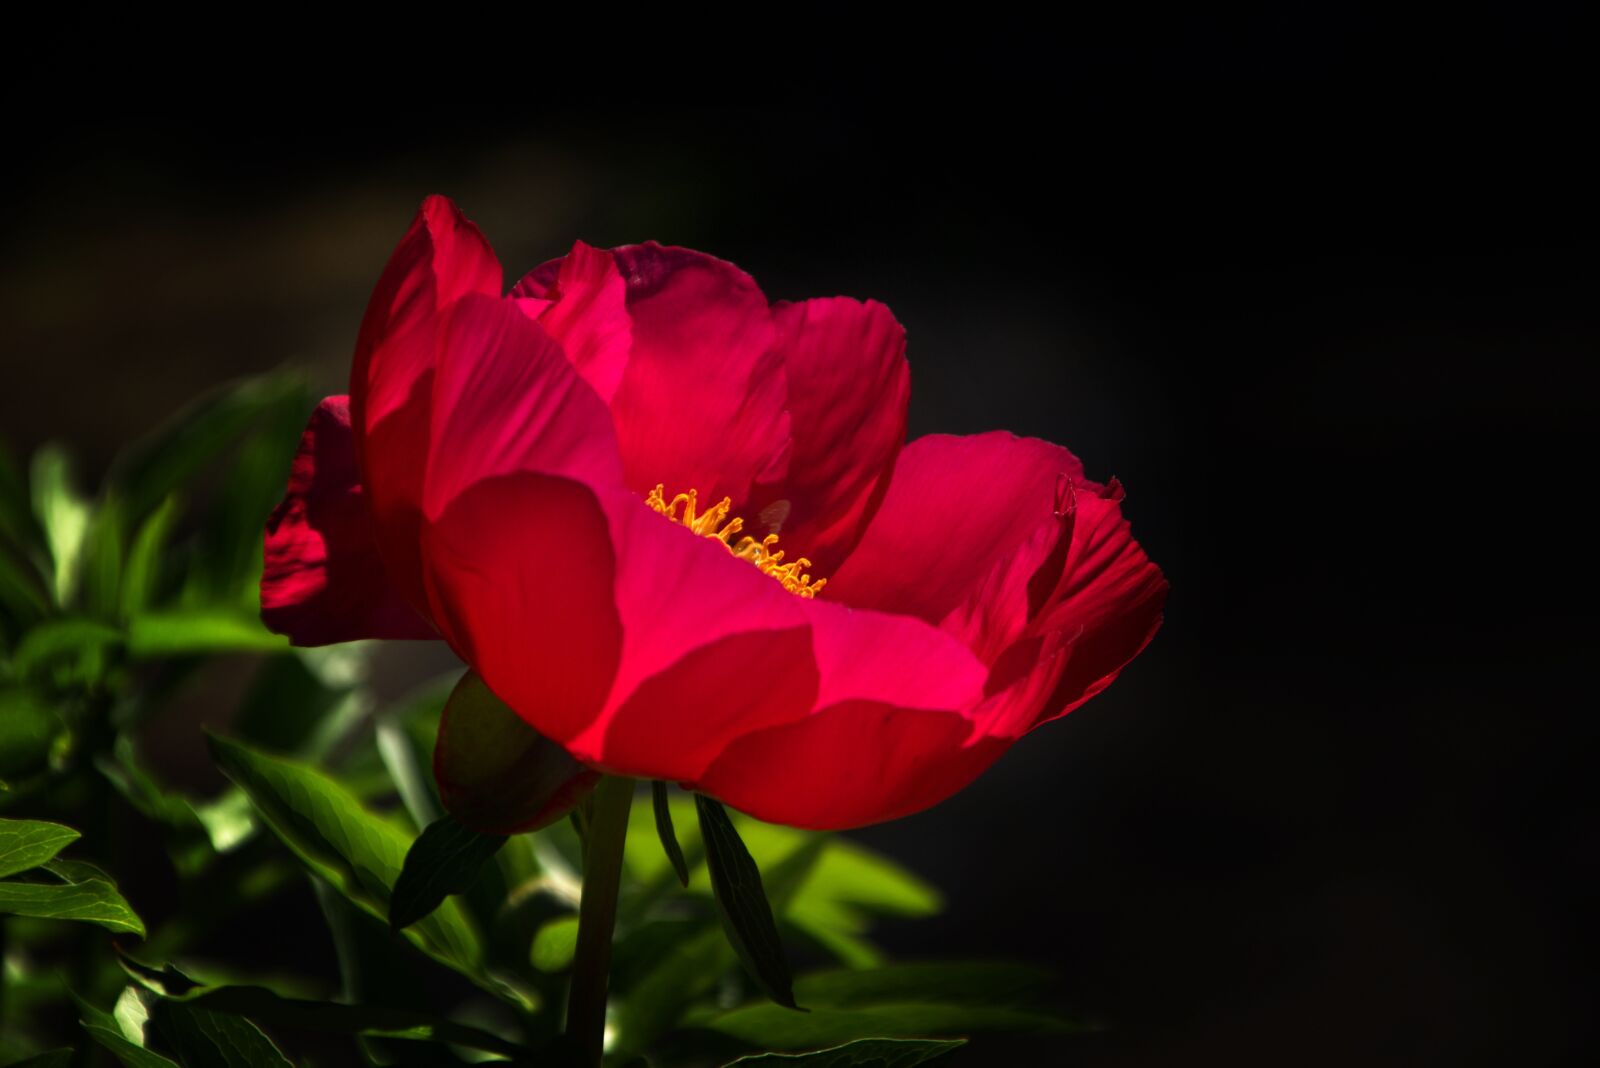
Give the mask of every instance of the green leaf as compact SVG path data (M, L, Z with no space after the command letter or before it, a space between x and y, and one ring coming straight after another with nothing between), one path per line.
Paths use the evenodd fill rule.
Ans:
M389 921L392 930L402 929L434 911L447 896L464 893L472 886L486 864L507 842L506 836L481 834L465 827L447 814L428 826L408 850L390 900Z
M113 1054L124 1068L181 1068L176 1062L144 1048L142 1033L130 1034L118 1018L97 1008L69 990L80 1011L80 1024L86 1033L98 1044ZM117 1009L122 1010L123 1004L120 1000Z
M22 820L0 819L0 878L37 867L50 860L66 846L80 837L80 833L72 828L50 822Z
M534 938L531 949L531 960L535 967L544 972L557 974L571 966L575 953L579 922L578 915L564 915L551 920L540 928Z
M64 729L62 722L33 692L24 687L0 685L0 783L25 776L43 769L47 763L53 742Z
M254 1023L242 1017L213 1012L189 1003L162 999L152 1008L152 1020L186 1068L293 1068L289 1061Z
M617 1017L617 1053L641 1053L676 1024L685 1006L714 987L726 970L734 966L735 956L724 933L715 926L698 933L678 938L668 943L660 962L624 995Z
M435 753L435 768L443 805L462 825L484 833L508 835L541 828L560 819L592 789L599 776L574 760L561 746L543 737L493 694L475 672L468 672L461 678L445 706Z
M86 1022L82 1022L83 1029L93 1040L111 1053L124 1068L181 1068L176 1062L146 1049L129 1040L114 1028Z
M658 837L665 852L681 885L686 888L689 883L688 867L682 850L678 842L673 825L666 782L657 780L652 783L654 817Z
M708 868L720 918L729 941L745 967L773 1001L790 1009L797 1008L792 990L792 977L769 903L762 886L760 872L722 805L703 795L695 795L701 832L706 851Z
M309 402L300 375L280 372L229 384L185 407L160 429L118 457L107 477L108 489L124 499L130 518L141 519L163 500L229 451L229 447L265 416L285 407L308 412Z
M137 659L145 659L231 652L269 652L289 649L288 639L267 630L255 616L228 609L188 609L138 615L131 618L128 625L128 644L130 655Z
M74 488L70 462L60 446L48 445L36 452L31 466L30 483L34 513L44 534L53 564L53 589L57 604L65 604L70 600L77 584L79 559L91 517L91 508L87 500Z
M804 1053L763 1053L746 1056L729 1063L725 1068L876 1068L912 1068L946 1055L965 1044L964 1040L867 1038L824 1050Z
M404 1009L288 998L266 988L250 986L201 987L180 997L185 1004L216 1014L243 1016L268 1025L288 1029L420 1041L437 1041L514 1057L520 1050L516 1045L488 1032L427 1013Z
M81 602L86 613L94 618L115 619L119 614L119 588L123 570L124 538L122 512L117 500L113 498L102 501L93 513L84 539L80 568Z
M97 924L114 932L131 933L143 938L146 932L143 922L119 893L110 878L92 866L78 862L51 861L45 868L60 879L59 883L0 881L0 913L49 919L70 920Z
M133 616L149 608L157 600L162 574L162 556L179 510L177 497L168 495L141 525L130 547L121 582L120 605L123 616Z
M338 782L308 765L263 754L238 743L210 735L209 740L214 759L225 774L247 794L268 827L310 869L365 912L387 923L393 887L403 867L411 837L398 827L365 809L357 798ZM426 953L481 983L483 952L478 937L456 902L447 900L432 914L406 929L404 935Z
M83 672L94 674L104 651L121 645L123 638L121 631L102 622L79 618L62 618L43 622L28 632L18 644L13 654L12 663L18 674L25 677L40 676L45 665L70 660Z
M11 549L0 538L0 609L11 616L15 630L24 630L50 611L52 594L37 570L25 556Z
M697 1015L693 1023L769 1049L799 1049L830 1045L862 1038L956 1037L976 1031L1060 1033L1084 1029L1034 1005L1032 995L1050 980L1047 972L1028 966L985 962L896 965L877 969L824 971L803 976L795 982L795 992L813 1011L802 1017L757 1002L722 1014Z
M336 707L347 698L349 690L329 685L309 667L300 653L287 652L265 659L253 678L249 689L241 700L232 727L242 741L273 751L306 754L309 741L316 737L319 727L335 714Z

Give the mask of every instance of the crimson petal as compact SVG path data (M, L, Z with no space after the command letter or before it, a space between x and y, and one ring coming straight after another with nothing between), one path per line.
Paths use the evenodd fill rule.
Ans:
M347 396L331 396L322 401L308 423L292 466L286 496L270 516L266 528L261 598L263 622L272 630L288 635L294 645L311 646L368 638L437 638L436 634L389 581L375 544L373 528L361 487Z
M851 551L887 488L897 454L904 443L910 385L903 329L883 304L840 297L773 305L777 352L782 356L787 380L793 445L787 477L777 487L759 487L745 514L762 533L782 531L784 543L813 561L817 574L830 575Z
M750 277L731 264L697 252L650 243L612 251L626 285L626 307L632 322L632 349L612 406L629 486L641 493L662 482L673 492L695 489L708 502L729 495L737 505L747 501L752 483L781 476L790 432L783 360L773 349L774 331L766 299Z

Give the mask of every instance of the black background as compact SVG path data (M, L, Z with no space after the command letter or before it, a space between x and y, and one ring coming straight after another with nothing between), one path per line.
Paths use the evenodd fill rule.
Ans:
M76 443L91 469L208 384L291 361L338 392L365 296L423 194L450 193L494 241L511 277L581 239L605 246L657 237L737 261L776 299L842 293L885 300L910 331L913 433L1007 428L1068 444L1096 475L1122 478L1136 534L1173 583L1165 629L1108 693L1022 743L972 789L927 814L861 833L947 890L947 915L888 931L904 956L997 955L1047 961L1063 974L1068 1002L1112 1027L1031 1059L1097 1065L1552 1064L1581 1062L1593 1039L1594 971L1574 939L1595 851L1584 781L1597 743L1589 683L1592 464L1597 275L1591 34L1542 11L1402 26L1307 8L1229 23L1147 15L996 26L980 10L900 22L805 14L765 31L732 14L626 47L616 37L623 13L579 31L518 13L501 26L426 18L369 40L334 43L299 25L242 64L249 42L221 33L208 49L172 57L63 37L34 40L8 75L13 150L0 252L4 438L23 451L53 437Z

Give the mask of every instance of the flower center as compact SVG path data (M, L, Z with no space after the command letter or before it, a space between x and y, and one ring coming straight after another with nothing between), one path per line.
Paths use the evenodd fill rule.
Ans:
M773 549L780 537L772 533L759 541L747 535L734 541L744 525L741 517L728 518L731 507L731 498L726 497L705 512L697 513L697 492L692 489L668 500L664 494L664 484L658 484L648 495L646 503L653 510L698 535L719 541L733 556L750 562L759 570L777 580L786 590L803 598L811 599L828 583L826 578L814 581L804 570L812 565L809 559L801 557L790 563L783 563L784 551Z

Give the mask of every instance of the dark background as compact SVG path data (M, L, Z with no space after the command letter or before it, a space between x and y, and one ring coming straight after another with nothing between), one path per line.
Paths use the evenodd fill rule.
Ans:
M1063 974L1069 1003L1113 1026L1052 1056L1088 1065L1574 1064L1592 1053L1595 982L1574 927L1592 897L1594 838L1583 781L1595 752L1589 547L1598 279L1591 34L1540 11L1407 27L1305 8L1229 24L1148 17L999 27L970 9L925 42L926 26L807 16L724 47L724 23L632 53L606 28L579 34L548 25L418 25L378 41L286 45L244 65L230 51L171 58L64 37L34 40L7 75L12 150L0 251L0 420L14 448L65 439L97 470L117 447L216 381L292 361L340 392L365 296L423 194L449 193L492 239L511 277L582 239L602 246L654 238L710 251L746 267L775 299L842 293L885 300L909 329L913 433L1008 428L1068 444L1096 475L1123 479L1135 532L1174 586L1164 631L1106 695L1023 742L972 789L926 814L861 833L948 891L948 914L888 932L908 957L976 953L1046 960Z

